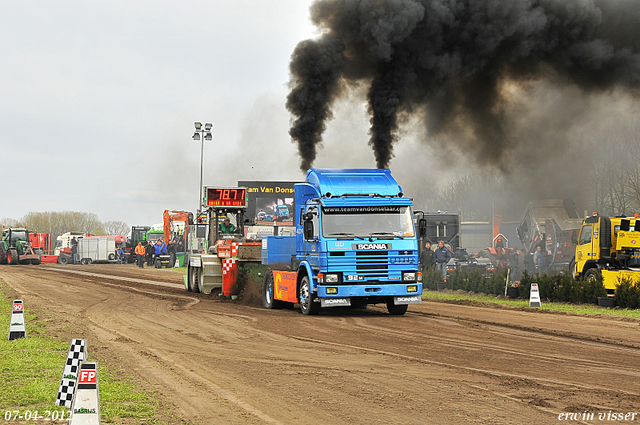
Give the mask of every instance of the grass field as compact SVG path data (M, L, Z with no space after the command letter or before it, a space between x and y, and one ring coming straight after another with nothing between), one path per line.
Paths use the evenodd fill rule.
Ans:
M0 328L7 332L0 342L0 369L2 373L0 384L0 418L14 417L27 414L42 416L41 420L63 417L65 421L69 415L68 410L54 404L71 341L63 341L48 336L48 329L40 323L38 316L26 306L25 310L25 319L27 338L8 341L7 336L11 317L12 301L7 295L7 287L0 283ZM90 356L89 361L98 361L99 375L99 389L101 421L105 423L118 423L122 424L137 423L160 423L155 419L158 403L155 399L133 384L130 377L115 374L110 371L109 365ZM11 423L31 423L33 419L29 421L11 420Z
M515 307L528 308L529 304L528 300L512 300L489 295L485 295L465 293L461 291L451 292L443 292L427 290L423 292L423 299L447 302L467 302L481 304L487 303L501 305L508 307ZM579 305L543 301L541 308L531 308L531 310L539 310L549 312L566 312L578 314L593 315L606 315L627 317L640 318L640 310L631 309L609 308L604 308L589 304Z

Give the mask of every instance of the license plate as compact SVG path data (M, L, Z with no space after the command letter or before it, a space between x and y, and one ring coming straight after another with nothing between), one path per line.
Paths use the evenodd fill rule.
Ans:
M365 279L365 277L364 276L354 275L345 275L345 281L364 281Z

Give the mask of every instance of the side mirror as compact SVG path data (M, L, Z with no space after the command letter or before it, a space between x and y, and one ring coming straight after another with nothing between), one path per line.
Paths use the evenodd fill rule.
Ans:
M310 220L305 220L304 223L304 236L305 240L310 240L314 238L314 229L313 222Z
M422 238L426 236L427 232L427 224L426 219L422 218L423 219L420 219L418 223L419 231L419 238Z

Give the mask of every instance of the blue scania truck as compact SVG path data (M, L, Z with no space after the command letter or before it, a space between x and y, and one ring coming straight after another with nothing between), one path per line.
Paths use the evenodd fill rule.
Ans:
M341 306L363 307L369 304L385 303L390 315L402 315L407 311L408 305L421 303L422 279L418 263L419 251L418 236L423 236L426 226L418 221L417 231L413 218L412 201L404 196L401 188L387 169L309 169L305 183L294 184L296 235L292 236L270 236L262 240L262 263L269 266L264 275L262 290L263 303L266 308L275 309L298 303L304 315L318 314L321 308Z

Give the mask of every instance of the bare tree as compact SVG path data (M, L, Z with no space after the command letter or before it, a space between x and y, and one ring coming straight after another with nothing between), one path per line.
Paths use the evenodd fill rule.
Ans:
M122 235L126 236L129 232L129 228L128 224L122 221L107 221L103 223L103 228L105 232L109 235Z
M65 211L61 212L31 212L24 216L21 220L28 229L35 232L44 233L49 233L53 241L60 235L64 233L73 231L77 232L90 233L96 235L101 235L105 234L102 223L95 214L80 212Z
M24 227L24 224L17 220L9 218L0 218L0 224L4 230L4 228L7 228Z

